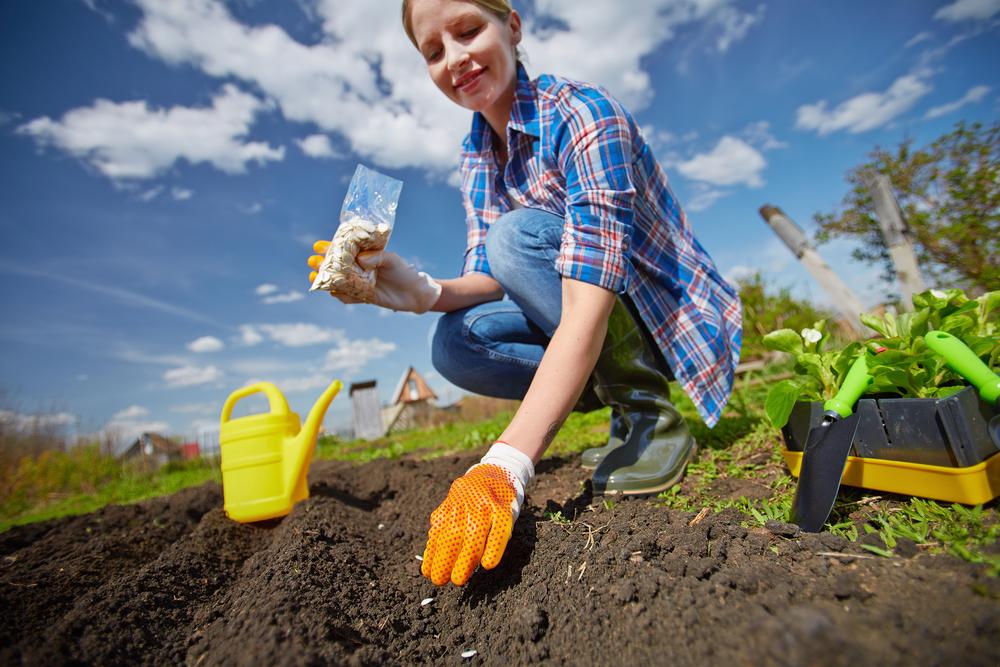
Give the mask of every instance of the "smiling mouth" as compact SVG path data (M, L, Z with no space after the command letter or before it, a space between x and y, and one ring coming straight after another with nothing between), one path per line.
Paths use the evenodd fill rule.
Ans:
M467 88L481 77L481 75L485 72L486 68L481 68L481 69L465 74L455 82L454 87L459 90L462 90Z

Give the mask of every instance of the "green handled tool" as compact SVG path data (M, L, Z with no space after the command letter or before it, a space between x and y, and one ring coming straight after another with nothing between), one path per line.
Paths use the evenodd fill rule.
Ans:
M930 349L944 358L949 367L976 387L982 400L1000 406L1000 377L996 374L957 337L942 331L931 331L925 337L925 341ZM1000 443L1000 415L996 415L990 421L988 428L994 443Z
M797 488L791 511L791 520L807 532L818 532L827 520L837 496L848 455L853 443L855 429L835 429L836 425L852 414L853 406L872 381L872 377L868 374L864 352L854 362L836 395L824 403L825 412L820 423L811 429L804 449Z
M952 335L942 331L931 331L924 338L929 348L944 358L948 365L956 372L976 387L984 401L996 404L1000 398L1000 376L992 372L986 364L959 339Z

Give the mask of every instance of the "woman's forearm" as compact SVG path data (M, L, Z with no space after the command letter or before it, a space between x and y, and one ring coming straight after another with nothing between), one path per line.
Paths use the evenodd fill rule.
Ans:
M439 312L449 312L481 303L502 299L504 292L499 283L491 277L484 274L470 273L454 279L436 280L442 287L441 294L431 310Z
M603 288L573 280L563 279L563 310L561 320L545 352L526 395L511 422L500 437L502 441L524 452L536 463L548 447L579 397L600 353L607 330L607 321L616 296Z

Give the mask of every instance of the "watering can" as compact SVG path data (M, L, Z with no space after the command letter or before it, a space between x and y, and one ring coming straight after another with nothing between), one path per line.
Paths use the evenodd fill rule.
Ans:
M286 516L295 503L308 497L307 475L320 426L329 405L342 387L340 380L334 380L320 397L301 426L299 415L290 411L286 400L276 386L267 382L261 382L238 389L227 398L221 413L220 447L225 513L232 519L243 523ZM232 411L238 400L256 393L263 393L268 399L270 412L231 419Z

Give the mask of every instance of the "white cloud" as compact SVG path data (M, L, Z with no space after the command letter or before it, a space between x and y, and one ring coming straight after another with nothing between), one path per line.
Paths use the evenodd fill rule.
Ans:
M202 336L188 343L187 347L190 351L198 353L216 352L222 350L224 346L223 342L219 339L213 336Z
M272 341L288 347L297 347L341 341L345 338L343 330L337 329L326 329L310 323L284 323L282 324L271 324L241 325L240 330L245 344L254 345L264 340L265 336Z
M239 325L240 337L240 341L247 346L254 346L260 343L264 340L262 336L253 325Z
M271 304L295 302L304 299L304 293L300 291L290 291L283 294L278 294L266 297L262 300L264 304Z
M887 91L879 93L864 93L843 102L831 110L827 110L827 100L821 100L815 103L801 106L797 111L796 128L815 130L822 136L839 130L846 130L851 133L859 133L879 127L889 122L912 107L919 99L931 91L931 86L926 82L921 74L909 74L896 79Z
M370 361L384 357L397 349L396 343L373 338L366 340L344 340L335 348L329 350L326 355L324 369L328 371L342 370L349 372L357 372Z
M166 382L168 387L181 387L212 383L222 378L224 373L214 366L200 367L188 365L168 370L164 373L163 378Z
M260 285L255 289L255 293L261 296L265 296L279 291L279 287L276 285L268 283L265 283Z
M297 139L296 142L304 154L311 157L318 158L333 158L339 156L333 149L329 137L324 134L314 134L302 139Z
M722 27L723 33L717 41L717 47L720 52L726 52L731 45L743 39L751 27L762 20L765 12L765 5L759 5L756 11L752 14L741 11L733 7L722 7L717 11L715 22Z
M146 203L150 202L157 197L163 192L164 188L163 186L156 186L143 192L138 195L140 200Z
M214 98L211 107L172 107L168 109L150 109L145 101L130 101L119 103L99 98L92 106L69 110L58 122L43 116L20 126L17 132L33 136L40 145L53 145L87 162L107 177L116 180L152 178L182 159L194 164L208 163L227 173L243 173L248 162L264 162L283 159L284 147L276 148L262 142L247 142L245 138L256 115L267 107L266 102L239 90L234 84L226 84Z
M178 201L183 201L189 199L193 196L193 190L177 187L171 189L171 194L174 199Z
M959 22L969 20L982 20L989 19L1000 11L1000 0L957 0L950 4L942 7L934 14L934 18L951 22Z
M761 173L766 165L766 161L760 152L741 139L727 135L722 137L710 152L696 155L691 159L680 162L676 165L681 174L688 178L710 184L721 186L742 184L752 187L761 187L764 183Z
M788 144L777 139L771 134L769 122L764 120L749 124L741 133L742 137L750 144L764 151L778 149L787 148Z
M119 421L132 420L148 416L149 412L148 408L136 405L132 405L116 413L112 416L111 421Z
M719 199L727 195L727 191L714 188L701 184L695 184L702 187L696 188L693 196L687 202L684 208L691 212L697 212L705 210L709 208Z
M949 114L968 104L978 103L990 92L990 86L979 85L970 88L962 98L946 104L934 107L927 111L925 118L930 119L935 118Z
M904 46L904 48L909 48L915 45L925 41L931 40L934 36L929 32L923 31L915 35L909 40L908 40Z
M276 101L286 119L315 125L322 133L340 136L361 157L385 168L420 167L444 177L451 175L462 136L467 132L470 115L443 96L429 80L422 60L405 37L398 20L399 0L368 0L361 2L314 0L310 3L323 23L325 38L313 44L300 43L276 25L248 26L235 19L223 3L212 0L161 1L137 0L143 15L128 41L134 46L169 63L191 65L218 79L238 78ZM532 72L555 71L570 77L602 83L635 111L651 99L650 80L640 61L680 31L702 22L720 30L719 49L727 49L761 19L763 8L751 14L738 9L734 0L651 0L639 3L598 0L538 0L526 20L524 47L530 56Z

